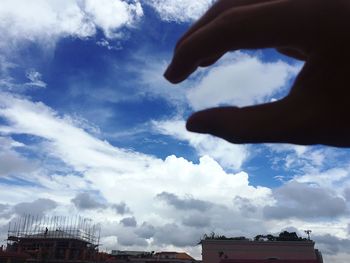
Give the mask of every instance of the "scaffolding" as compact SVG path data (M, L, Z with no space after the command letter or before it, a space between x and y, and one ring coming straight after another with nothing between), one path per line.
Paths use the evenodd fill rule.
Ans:
M84 218L80 216L71 217L61 216L46 217L29 215L28 214L10 222L8 229L8 241L16 242L23 238L38 239L73 239L85 242L96 248L99 246L101 228L99 224L93 224L91 219Z

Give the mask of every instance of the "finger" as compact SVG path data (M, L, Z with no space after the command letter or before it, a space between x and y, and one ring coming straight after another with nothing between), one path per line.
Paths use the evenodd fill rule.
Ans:
M237 8L228 11L203 27L194 32L191 36L184 40L175 53L173 59L164 76L171 82L176 83L180 82L187 78L201 63L216 54L224 53L228 51L246 48L247 49L286 46L301 46L300 39L295 37L299 28L296 24L294 15L299 10L295 6L295 1L280 0L261 4L258 4Z
M277 48L277 51L282 54L299 60L306 61L308 57L307 56L305 53L299 50L291 48Z
M273 1L277 1L275 0L219 0L196 22L192 25L188 31L183 35L177 43L175 49L176 50L186 38L199 29L209 23L216 18L221 14L226 11L232 8L235 8L260 3Z
M216 55L210 58L208 58L202 61L199 66L202 67L207 67L213 64L221 58L224 54L219 54L217 55Z
M279 143L291 143L307 145L316 143L304 125L308 123L306 119L308 116L296 114L292 114L291 109L288 102L283 100L278 102L242 108L233 107L213 108L195 113L187 120L186 128L190 131L201 133L210 134L224 139L232 143Z

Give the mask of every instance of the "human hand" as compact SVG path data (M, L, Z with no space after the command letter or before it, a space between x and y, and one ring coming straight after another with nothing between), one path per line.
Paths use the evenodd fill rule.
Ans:
M350 87L348 79L350 75L349 61L350 57L350 1L346 0L220 0L197 22L189 30L179 41L175 49L173 59L164 76L173 84L184 80L199 67L204 67L214 64L225 52L243 49L274 48L286 55L306 61L303 68L297 77L288 95L280 101L254 106L240 108L236 107L222 107L209 109L195 113L187 120L187 129L195 132L212 134L233 143L258 143L267 142L290 143L307 145L318 144L346 147L350 147L350 106L348 101L350 97Z

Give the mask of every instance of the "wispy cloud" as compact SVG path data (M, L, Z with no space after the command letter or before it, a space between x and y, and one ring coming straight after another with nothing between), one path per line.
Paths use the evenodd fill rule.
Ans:
M162 134L171 136L179 140L187 141L190 145L196 149L197 153L201 156L207 155L213 158L219 162L224 168L228 169L239 170L248 158L249 154L248 146L231 144L221 139L206 135L196 134L186 131L185 126L185 121L181 120L173 119L175 120L157 121L152 122L154 130Z
M26 72L26 77L31 81L24 84L31 87L46 88L47 84L42 80L42 75L38 72L33 69L31 69Z

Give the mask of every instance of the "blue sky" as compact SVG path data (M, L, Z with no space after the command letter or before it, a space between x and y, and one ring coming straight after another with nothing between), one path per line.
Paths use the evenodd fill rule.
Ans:
M349 167L350 155L348 150L319 146L310 147L276 144L272 145L234 145L210 136L189 133L184 129L185 120L193 111L220 105L250 105L278 99L285 95L303 63L280 55L274 50L244 50L228 54L212 67L199 70L186 81L176 86L167 83L162 76L177 40L186 30L211 4L210 0L183 1L173 0L124 1L120 0L1 0L0 17L0 170L0 236L5 238L8 222L26 213L41 215L82 215L102 224L102 249L157 250L173 250L186 251L200 258L200 248L194 245L204 233L214 232L231 236L253 237L258 234L275 233L285 229L295 231L304 236L304 229L313 229L312 235L328 261L343 262L348 259L350 227L349 216L350 184Z

